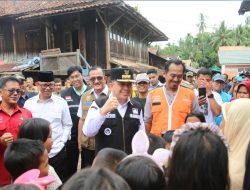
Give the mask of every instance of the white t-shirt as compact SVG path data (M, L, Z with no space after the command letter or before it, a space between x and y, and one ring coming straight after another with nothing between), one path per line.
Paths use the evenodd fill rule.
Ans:
M204 115L207 123L214 123L215 125L215 117L212 112L208 98L206 96L207 102L207 104L200 106L200 109L201 111ZM219 106L222 106L223 102L219 93L212 91L215 100ZM198 90L196 89L194 89L194 92L197 97L198 97Z

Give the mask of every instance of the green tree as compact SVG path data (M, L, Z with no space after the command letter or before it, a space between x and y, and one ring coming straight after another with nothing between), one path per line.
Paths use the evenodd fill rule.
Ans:
M216 30L214 34L212 39L211 44L217 51L218 49L218 47L221 46L230 46L235 44L235 42L233 38L233 31L228 29L227 28L225 24L225 21L222 21L220 24L219 28L217 29Z

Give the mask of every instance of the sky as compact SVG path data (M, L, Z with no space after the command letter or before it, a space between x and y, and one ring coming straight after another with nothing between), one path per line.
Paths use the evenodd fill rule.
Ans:
M217 1L216 0L212 1L177 1L137 1L131 0L125 2L133 7L138 6L139 12L146 18L155 26L159 29L170 38L168 42L161 42L160 45L163 45L169 42L172 43L177 43L180 38L184 38L189 32L193 35L197 34L198 30L197 24L199 23L199 14L202 13L205 15L207 28L206 31L210 32L214 31L217 26L224 20L228 28L233 28L240 24L245 24L246 17L250 15L248 12L243 15L239 15L238 12L242 1L231 0Z

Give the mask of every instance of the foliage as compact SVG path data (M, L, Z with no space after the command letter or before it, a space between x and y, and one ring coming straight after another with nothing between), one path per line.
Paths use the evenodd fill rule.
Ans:
M174 44L168 43L162 48L158 47L160 55L165 56L179 56L182 60L191 59L194 67L211 67L214 65L218 65L218 58L217 53L220 46L250 46L250 18L247 20L245 25L239 25L235 28L230 29L226 25L224 21L221 22L219 26L215 28L214 32L206 32L206 16L202 12L199 16L199 22L197 25L199 32L198 34L194 36L189 33L183 38L179 40L178 44Z

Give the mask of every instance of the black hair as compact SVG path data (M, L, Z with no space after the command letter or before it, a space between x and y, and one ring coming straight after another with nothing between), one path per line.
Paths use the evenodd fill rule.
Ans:
M55 78L54 81L56 83L61 83L63 81L59 78Z
M67 75L70 76L73 72L77 71L82 74L82 68L79 66L73 66L69 67L67 71Z
M191 117L197 117L200 121L201 122L206 122L204 114L201 112L192 112L188 114L185 119L185 123L186 123L188 118Z
M87 169L81 170L81 171L75 174L63 185L62 190L77 190L82 189L101 190L130 190L130 188L128 184L121 177L110 170L105 168L89 168Z
M5 186L2 188L0 189L3 190L39 190L39 187L31 184L12 184Z
M212 78L213 75L211 70L207 68L203 67L199 69L197 73L197 77L199 77L199 75L208 75Z
M7 148L4 154L4 163L6 168L11 175L14 180L22 174L27 171L31 169L38 169L38 168L40 164L40 157L44 154L45 148L42 142L38 140L22 139L17 139L17 140L10 144Z
M156 74L157 74L157 70L155 69L149 69L148 71L147 69L147 74L153 74L151 73Z
M18 138L26 138L34 140L40 140L43 142L45 142L49 136L50 128L50 124L47 120L40 118L31 118L22 122L21 126L20 126L18 134Z
M165 144L166 144L165 140L161 137L153 134L148 134L149 144L148 154L152 155L156 149L161 148L165 148Z
M11 81L12 82L17 82L20 86L20 80L15 77L11 76L7 76L9 77L2 77L0 80L0 89L4 88L6 85L6 83Z
M174 130L170 130L168 131L163 134L163 138L167 143L171 143L172 142L172 138L174 133Z
M133 190L151 190L155 189L160 190L166 190L166 186L167 186L163 171L160 168L153 160L147 157L143 156L134 156L125 159L121 162L118 165L116 171L119 175L125 179L131 188Z
M92 166L95 167L104 168L108 168L112 170L116 170L115 169L117 165L121 160L127 156L128 155L124 152L123 151L112 148L103 148L103 149L99 151L95 158L94 162Z
M198 128L197 130L189 131L183 133L180 137L173 149L172 157L170 159L168 169L168 189L171 190L181 189L190 190L226 190L230 189L230 185L228 163L228 151L224 143L219 136L215 134L208 129L204 129Z
M171 59L166 62L165 63L164 69L166 73L167 71L168 73L170 65L173 64L178 65L182 65L183 69L183 73L184 73L186 69L185 64L181 61L183 60L175 59Z
M250 177L250 140L249 142L246 154L246 164L245 169L246 167L245 172L243 187L243 190L249 190L250 188L250 179L249 181Z

